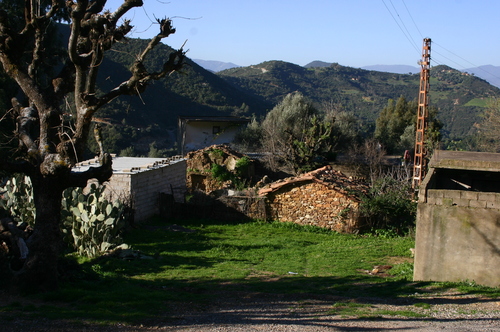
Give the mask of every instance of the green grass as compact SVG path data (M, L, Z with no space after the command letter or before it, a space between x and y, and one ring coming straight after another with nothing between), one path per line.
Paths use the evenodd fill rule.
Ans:
M464 106L471 106L486 107L490 101L490 100L483 98L474 98L467 102Z
M351 299L371 297L409 297L430 288L434 291L445 291L451 288L461 287L462 292L483 294L489 296L500 296L500 290L469 284L411 282L412 265L409 261L410 250L415 244L410 237L381 237L338 234L320 228L299 226L295 224L254 222L227 224L203 221L176 221L177 224L195 231L190 233L168 231L166 222L155 220L145 227L131 231L125 236L125 242L145 255L146 259L123 260L115 257L103 257L92 260L80 258L75 268L65 273L59 291L13 299L0 306L0 319L10 320L22 313L23 317L88 321L101 324L116 323L135 324L162 319L168 321L171 309L188 303L189 307L201 309L210 304L214 295L223 292L237 296L238 292L277 295L289 294L307 297L328 295ZM339 302L331 307L342 315L355 315L359 317L372 317L389 313L371 312L370 307L362 303ZM393 276L377 276L367 274L375 265L393 264L393 260L401 263L394 265ZM395 313L391 314L407 316L412 313Z
M374 306L370 304L364 303L360 303L352 301L348 302L337 302L333 304L332 309L328 311L328 314L335 315L339 315L343 317L355 317L365 319L373 319L380 318L383 316L395 316L416 318L427 317L427 315L419 313L409 310L396 310L378 309Z

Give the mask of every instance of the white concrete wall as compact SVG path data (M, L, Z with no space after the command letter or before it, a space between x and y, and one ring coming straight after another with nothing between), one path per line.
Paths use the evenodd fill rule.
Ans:
M240 129L241 126L233 123L223 122L191 122L186 125L185 132L184 153L204 148L205 147L216 144L228 144L232 142L236 134ZM221 131L219 134L213 134L213 126L219 126Z
M171 188L174 188L175 201L183 202L186 185L186 160L181 160L170 164L133 173L116 173L111 177L106 190L112 200L118 199L125 200L131 199L135 210L135 221L140 222L160 213L159 208L159 194L162 192L169 194L173 194Z

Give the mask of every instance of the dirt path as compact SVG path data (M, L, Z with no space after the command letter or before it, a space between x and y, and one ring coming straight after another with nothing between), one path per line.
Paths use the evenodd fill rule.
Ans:
M455 331L500 331L500 301L481 297L451 293L440 295L418 295L414 297L397 299L361 298L352 299L304 294L299 296L273 295L256 293L234 292L229 294L225 293L214 294L213 301L205 307L193 306L189 303L165 308L165 318L159 318L138 326L113 325L103 326L81 322L54 321L41 319L36 321L28 321L21 318L1 322L0 331L128 331L232 332L249 331L287 332L356 331L440 331L446 330Z

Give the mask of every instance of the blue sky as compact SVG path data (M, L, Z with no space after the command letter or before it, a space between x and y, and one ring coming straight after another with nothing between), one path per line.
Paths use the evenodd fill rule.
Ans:
M446 64L458 70L488 64L500 66L500 1L494 0L290 0L144 0L144 7L135 9L126 16L132 20L135 27L132 37L149 38L157 32L157 25L153 24L154 18L170 17L177 30L176 34L164 40L166 44L178 49L187 39L185 49L189 49L188 56L193 59L214 60L234 63L238 65L247 66L270 60L281 60L301 65L317 60L338 63L345 66L358 67L381 64L392 64L416 66L421 57L422 40L426 37L432 38L431 65ZM119 4L119 0L108 1L108 6Z

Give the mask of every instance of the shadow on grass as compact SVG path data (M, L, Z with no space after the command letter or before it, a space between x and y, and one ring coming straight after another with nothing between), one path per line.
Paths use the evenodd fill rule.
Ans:
M438 304L460 304L498 301L487 297L462 298L457 294L453 297L432 297L425 299L413 297L415 293L433 292L438 293L452 289L457 285L386 280L375 277L354 276L345 278L325 277L275 276L264 278L253 278L242 280L211 279L207 280L137 280L118 277L98 277L65 284L59 291L45 294L30 299L14 300L0 308L0 320L9 321L20 315L26 320L60 320L72 322L83 321L91 324L108 325L118 324L152 326L187 326L197 324L264 324L323 325L347 320L430 320L429 316L414 314L405 309L388 312L373 311L374 306L381 304L405 307L425 303L431 306ZM354 303L364 306L354 312L337 311L335 304ZM395 316L382 319L382 315Z
M379 304L388 304L398 307L444 304L462 304L498 301L500 290L472 285L447 283L413 282L358 273L342 277L328 276L309 276L258 271L241 277L229 277L221 278L213 267L226 261L225 255L199 256L199 252L215 250L238 250L243 252L265 246L248 244L244 245L220 246L212 230L210 236L201 231L192 233L173 232L157 227L161 226L138 230L126 242L147 255L149 259L122 260L115 257L102 257L79 265L79 269L68 274L58 291L22 298L0 294L0 321L14 321L22 317L25 321L45 319L51 321L62 320L70 322L85 321L92 325L98 324L107 325L120 324L152 326L192 325L196 322L238 324L286 324L307 325L324 324L325 317L335 317L339 306L350 307L346 303L355 303L362 306L355 310L353 320L366 319L382 319L381 314L373 313L370 308ZM412 316L411 312L397 310L389 315L417 320L428 320L428 317ZM186 274L186 270L206 271L210 274ZM245 256L230 256L232 260L246 261ZM279 245L271 244L264 247L279 250ZM454 290L454 297L439 295ZM482 295L472 298L459 295L476 294ZM438 295L428 297L416 296L426 293ZM335 319L327 318L333 324ZM188 221L184 226L189 227Z

